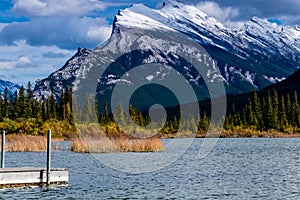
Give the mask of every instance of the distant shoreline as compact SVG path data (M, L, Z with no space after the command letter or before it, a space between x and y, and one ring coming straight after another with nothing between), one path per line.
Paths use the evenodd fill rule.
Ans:
M175 134L171 135L163 135L162 137L163 139L182 138L300 138L300 133L294 133L274 132L252 132L254 133L249 132L243 133L245 132L228 132L224 133L224 132L219 135L216 135L216 137L209 137L205 134L201 134L193 135L194 134L179 135L179 136Z
M78 137L77 139L57 138L53 138L54 140L52 145L54 149L60 150L60 141L70 140L72 143L69 150L78 153L82 153L97 152L101 153L120 152L158 152L164 150L163 144L161 140L166 139L185 139L189 138L194 139L214 138L223 139L248 139L246 138L260 139L271 138L269 139L284 138L300 138L300 133L280 133L262 132L258 134L256 132L251 135L250 133L230 133L226 132L226 134L222 133L219 137L207 137L203 134L194 135L190 133L185 135L178 135L174 134L170 135L162 135L159 140L158 137L146 139L133 138L129 139L130 138L109 139L105 137L102 139L89 138L89 139ZM11 152L44 152L46 149L46 136L37 136L22 134L12 134L8 135L7 142L6 151ZM88 144L89 148L84 145ZM113 142L117 145L112 145Z

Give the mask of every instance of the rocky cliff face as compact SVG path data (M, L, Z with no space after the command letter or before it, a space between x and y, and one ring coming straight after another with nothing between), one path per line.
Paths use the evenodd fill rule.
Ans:
M13 83L8 81L0 80L0 91L3 97L3 94L6 88L7 88L9 93L12 94L17 90L21 89L19 88L21 87L17 84L15 84Z
M220 77L213 76L207 71L207 78L210 82L221 81L225 84L227 93L234 94L242 93L262 88L285 79L289 75L295 71L300 67L300 32L299 28L295 28L275 25L261 19L254 17L248 22L244 26L241 30L235 30L227 28L221 23L215 19L206 15L195 7L183 4L177 1L170 0L165 1L161 9L151 9L140 4L136 4L131 7L121 11L116 15L112 34L108 42L116 45L110 47L112 51L121 48L126 48L126 44L130 43L130 37L127 37L129 32L133 32L139 30L152 30L177 32L198 43L210 54L222 76ZM52 91L58 98L62 88L71 86L78 75L89 68L88 64L91 59L98 59L90 55L96 52L98 48L93 51L83 49L79 49L77 53L59 70L53 73L47 78L38 82L35 87L34 91L37 98L48 97ZM204 83L203 78L194 73L192 69L181 62L175 57L161 52L151 48L148 52L137 52L134 58L138 59L144 64L153 62L155 60L167 64L177 63L175 68L183 74L190 84L197 85L199 93L198 98L202 99L200 90ZM100 93L105 94L105 91L113 90L113 85L119 83L131 85L130 80L123 77L118 76L119 71L130 70L119 68L115 66L114 70L106 71L105 77L99 77L99 83L102 84ZM168 75L166 68L147 75L145 79L161 79ZM207 97L205 93L203 98Z

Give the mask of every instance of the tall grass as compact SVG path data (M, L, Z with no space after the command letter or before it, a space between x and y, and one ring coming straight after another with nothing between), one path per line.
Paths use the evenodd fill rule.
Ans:
M164 149L162 141L157 137L159 136L146 139L138 139L129 134L123 133L121 134L113 132L109 134L105 134L100 127L99 124L83 124L76 126L77 130L79 136L72 139L72 145L71 150L75 152L82 153L99 153L122 152L158 152Z
M43 151L47 149L47 138L42 136L33 136L21 134L11 134L6 136L6 140L5 151L10 152L36 152ZM1 137L1 142L2 140L2 135ZM1 143L0 145L1 147Z
M39 152L46 151L47 149L47 137L43 136L36 136L21 134L10 134L6 136L5 152ZM52 142L52 148L55 149L60 149L58 139L53 139ZM0 152L2 147L1 141L0 143ZM2 140L2 134L0 137L0 141Z
M121 152L157 152L162 151L164 147L162 142L159 138L139 139L127 139L123 137L111 139L104 137L85 136L83 137L77 138L73 140L72 145L72 151L80 153L98 153Z

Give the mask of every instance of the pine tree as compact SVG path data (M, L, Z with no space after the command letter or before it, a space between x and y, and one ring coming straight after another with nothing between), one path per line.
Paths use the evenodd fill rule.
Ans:
M67 99L65 89L62 89L61 94L59 105L59 111L58 109L59 117L58 115L59 119L60 120L62 121L66 119L66 109Z
M178 120L176 116L175 116L173 120L173 127L175 132L179 132L178 131L180 127L180 123L179 122L181 121ZM194 128L194 129L196 133L197 128L197 124Z
M247 125L251 126L255 125L254 116L253 112L252 103L250 99L248 99L248 103L246 107L246 113Z
M16 119L17 119L19 111L18 108L19 110L18 101L18 93L16 90L14 94L9 94L9 102L8 111L9 119L15 120Z
M26 117L31 118L31 117L35 117L35 115L33 115L34 100L32 86L30 80L27 85L27 89L26 102Z
M47 101L47 117L45 118L50 119L56 119L57 113L56 103L55 100L53 93L51 93L51 94Z
M74 121L72 111L72 100L73 102L72 95L72 88L68 88L70 89L66 89L65 96L65 105L64 107L65 111L64 109L65 115L64 113L65 117L65 120L71 124L72 125L74 125Z
M205 111L199 122L199 130L200 130L205 133L207 132L210 124L209 118L207 116Z
M274 118L273 108L273 104L270 92L268 92L267 100L266 104L267 102L267 111L266 116L267 114L266 119L266 126L267 130L273 129L277 127L276 126Z
M37 119L38 121L42 121L43 119L43 110L42 105L39 101L35 100L33 100L32 103L32 116L30 117Z
M242 124L240 113L238 113L234 115L234 125L237 126L241 126Z
M1 92L0 93L0 121L4 120L3 119L3 101L4 103Z
M142 128L145 124L144 116L143 116L142 112L139 112L138 119L138 125L142 126Z
M224 127L222 127L226 130L233 130L234 125L233 122L234 121L233 118L235 118L231 115L229 115L225 118Z
M106 100L103 105L104 112L103 110L104 123L108 123L110 120L108 108L108 103Z
M265 98L262 98L262 108L261 106L263 121L263 125L262 130L268 130L269 126L268 128L268 109L267 104Z
M280 131L284 131L284 130L287 126L288 125L285 106L285 101L284 96L281 96L281 99L279 109L279 129Z
M294 100L292 104L292 123L294 127L299 127L299 109L298 96L296 90L294 93L294 97L293 101Z
M42 120L45 121L49 119L49 116L47 110L47 104L48 106L47 102L44 97L42 97L41 110L41 112Z
M253 111L254 123L255 127L259 130L262 130L264 125L263 124L263 117L261 105L260 100L258 97L256 90L255 89L253 96Z
M135 108L131 105L129 105L129 113L131 118L134 123L139 124L139 113L137 108Z
M241 122L242 126L243 128L244 126L244 128L248 126L247 119L247 108L248 110L247 106L247 104L244 109L242 111L242 121L241 119L242 123Z
M89 95L87 94L85 99L85 103L84 110L86 112L81 113L83 114L83 121L87 123L89 123L93 122L94 113L92 107L91 99Z
M258 128L259 127L259 123L261 120L261 115L260 117L261 112L260 111L259 98L258 98L256 90L255 90L253 94L253 98L252 102L253 106L253 125Z
M25 89L22 85L19 91L19 95L16 98L16 102L14 106L15 106L15 109L17 117L23 118L27 117L27 114L29 113L26 113L27 109L26 100Z
M122 127L126 126L126 121L123 109L122 104L118 104L114 115L114 118L117 125Z
M290 96L288 93L286 99L286 113L288 124L292 126L293 117L291 116L293 115L291 102L290 97Z
M273 90L272 93L272 104L273 112L272 110L273 120L273 128L277 129L278 131L279 127L279 122L278 118L280 117L278 117L279 111L279 102L278 95L276 90Z

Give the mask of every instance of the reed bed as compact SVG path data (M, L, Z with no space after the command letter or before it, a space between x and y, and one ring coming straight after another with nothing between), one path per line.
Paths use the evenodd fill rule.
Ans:
M8 152L42 152L47 150L47 137L43 136L36 136L21 134L10 134L6 136L6 140L5 151ZM52 148L55 149L60 149L60 146L59 139L53 139L52 142ZM0 141L0 152L1 151L2 145ZM2 140L2 136L0 136L0 140L1 142Z
M158 138L141 139L137 139L117 138L110 139L106 137L100 137L87 136L83 137L77 138L72 141L72 151L80 153L99 153L122 152L156 152L163 151L164 147L162 141Z
M6 136L6 140L5 151L10 152L34 152L45 151L47 148L47 138L42 136L33 136L21 134L11 134ZM1 143L0 145L1 147Z

